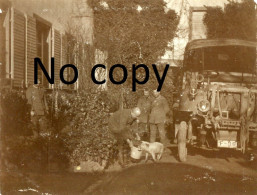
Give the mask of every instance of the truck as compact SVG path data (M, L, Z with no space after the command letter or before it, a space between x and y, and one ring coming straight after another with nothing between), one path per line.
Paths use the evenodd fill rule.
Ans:
M182 71L177 98L173 106L174 110L174 117L175 135L178 146L178 155L181 162L186 161L187 157L187 149L188 145L198 145L199 147L218 148L228 148L240 150L245 153L249 145L256 147L257 139L257 85L256 62L256 42L234 39L207 39L202 36L201 39L193 39L189 41L185 49ZM192 38L197 37L197 32L204 32L203 24L199 23L199 19L204 18L197 11L198 17L194 17L194 10L192 8L191 19L198 18L198 22L191 21L191 32L188 37ZM194 29L198 29L195 33Z

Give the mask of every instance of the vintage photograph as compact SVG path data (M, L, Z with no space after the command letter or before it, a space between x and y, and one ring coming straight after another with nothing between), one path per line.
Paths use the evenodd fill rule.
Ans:
M257 63L256 59L257 15L257 0L63 0L0 0L0 194L40 194L45 195L68 194L205 194L257 194Z

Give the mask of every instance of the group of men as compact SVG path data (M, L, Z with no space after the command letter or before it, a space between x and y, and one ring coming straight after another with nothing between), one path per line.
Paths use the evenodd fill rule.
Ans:
M166 136L165 126L168 116L167 116L170 110L166 98L161 95L157 90L154 90L151 97L149 90L144 90L144 94L138 101L137 107L130 109L125 109L119 110L112 114L109 120L109 129L113 134L117 141L119 153L118 158L119 158L119 162L122 166L124 164L123 157L123 144L127 139L134 140L135 138L135 134L138 134L141 140L152 142L156 142L157 132L159 133L160 140L164 145L166 147L170 144ZM137 128L132 126L135 121L137 124Z

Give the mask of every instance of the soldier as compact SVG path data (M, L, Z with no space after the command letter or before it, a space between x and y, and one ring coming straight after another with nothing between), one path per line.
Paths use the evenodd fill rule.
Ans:
M39 87L39 85L33 84L35 85L30 85L26 91L26 97L28 101L28 105L29 103L31 106L31 120L34 125L37 126L38 130L40 131L44 131L46 127L46 119L45 115L48 111L48 108L45 95L45 90ZM39 132L33 132L34 136L37 137Z
M150 94L148 89L145 89L144 91L144 95L140 98L139 98L137 106L140 108L141 112L141 114L138 119L139 120L138 127L138 131L139 135L143 141L149 141L149 132L148 127L150 111L151 111L151 99Z
M154 99L152 103L150 116L149 120L150 126L150 142L155 142L156 140L156 135L158 130L160 137L160 138L165 147L169 144L168 140L166 137L165 127L165 123L167 119L167 115L170 109L167 101L165 97L164 97L156 90L154 90L153 95L154 95Z
M109 129L112 133L117 141L119 153L118 156L120 165L123 166L124 166L123 155L123 143L128 139L133 139L133 135L131 130L131 126L132 124L137 118L141 113L140 109L137 106L136 108L130 109L125 109L119 110L113 113L109 119L109 123L108 125Z

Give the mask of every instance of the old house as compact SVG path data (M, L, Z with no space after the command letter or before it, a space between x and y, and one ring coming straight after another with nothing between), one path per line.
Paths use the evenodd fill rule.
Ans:
M86 45L91 44L92 40L92 18L85 5L83 0L58 0L54 1L42 0L7 0L5 1L0 1L0 29L1 45L0 49L1 77L1 85L16 88L25 87L34 82L34 58L39 57L50 75L51 58L54 57L55 75L55 85L50 85L43 74L42 70L39 67L38 76L41 84L46 88L55 88L57 87L75 89L79 88L79 81L71 86L65 86L60 82L59 71L61 67L66 64L73 64L79 69L82 65L84 58L83 51ZM67 68L64 73L64 78L70 81L73 77L73 69ZM77 18L77 7L84 7L83 12L89 17ZM79 31L75 28L83 29L84 37L79 37Z

